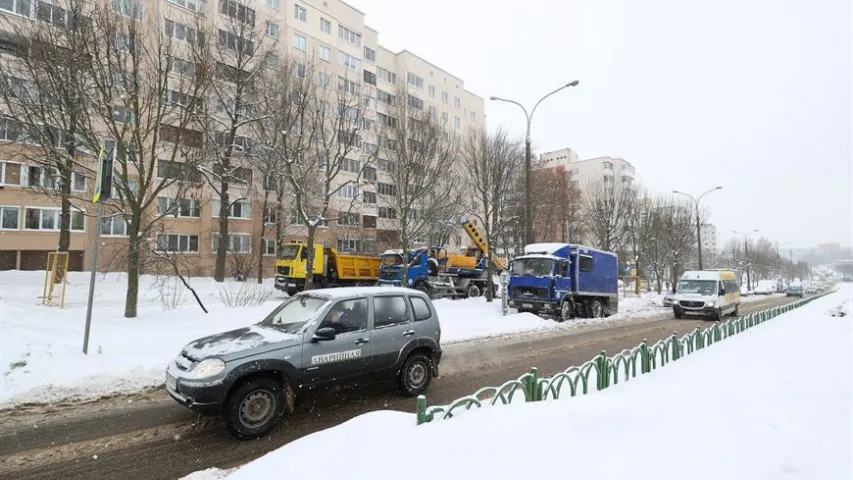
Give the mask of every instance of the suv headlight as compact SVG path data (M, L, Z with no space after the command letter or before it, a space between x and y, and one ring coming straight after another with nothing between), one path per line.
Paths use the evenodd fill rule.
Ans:
M191 377L197 379L202 379L212 377L220 373L224 370L226 365L223 360L216 358L209 358L200 362L190 373Z

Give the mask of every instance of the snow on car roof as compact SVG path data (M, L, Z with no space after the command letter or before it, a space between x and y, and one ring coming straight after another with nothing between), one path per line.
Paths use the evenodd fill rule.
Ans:
M406 288L402 288L388 285L390 286L378 286L346 287L330 288L306 291L299 294L307 294L325 297L332 299L337 298L352 297L362 295L368 295L386 293L400 293L404 292L410 294L425 295L417 290Z
M681 280L719 280L721 275L721 271L706 271L690 271L686 272L681 276Z
M525 254L542 253L547 253L552 254L561 249L570 246L569 244L565 243L537 243L533 244L525 245L524 250Z

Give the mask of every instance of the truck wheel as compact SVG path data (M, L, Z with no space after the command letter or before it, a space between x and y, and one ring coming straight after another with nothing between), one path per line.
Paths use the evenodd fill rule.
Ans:
M594 298L588 305L588 310L590 318L601 318L604 314L604 310L602 305L600 301Z
M478 297L480 296L481 292L480 288L475 284L472 284L467 287L466 292L466 293L469 298L473 298Z
M254 377L240 383L230 396L224 407L223 413L226 424L231 434L242 440L256 439L267 434L281 422L285 409L285 398L282 386L278 381L268 377Z
M683 317L682 313L678 310L677 309L673 309L673 312L675 319L680 319Z
M732 317L737 317L739 313L739 304L735 304L735 307L731 314Z
M286 291L287 295L293 297L291 296L295 296L298 292L298 289L294 287L288 287Z
M432 298L431 289L428 283L424 281L421 281L413 286L413 289L420 291L424 293L429 297Z
M557 322L561 322L570 320L574 318L574 308L573 303L569 300L562 301L560 314L557 318Z
M413 353L405 361L397 377L397 389L402 395L410 397L416 396L425 391L429 384L432 377L433 367L432 359L426 355L421 353Z

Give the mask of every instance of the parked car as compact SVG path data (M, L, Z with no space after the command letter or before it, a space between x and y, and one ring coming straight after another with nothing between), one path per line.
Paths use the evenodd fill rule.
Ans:
M771 295L776 293L776 286L775 282L759 282L758 286L754 290L755 295Z
M786 297L790 297L795 296L800 297L804 297L804 287L798 284L794 284L789 286L786 292Z
M806 287L805 288L805 294L810 295L817 294L818 292L818 287L812 284Z
M751 289L750 291L746 285L742 285L740 288L741 297L742 296L749 296L753 294L754 293Z
M300 292L277 307L261 322L251 326L202 338L189 343L166 369L166 389L174 399L189 409L203 413L221 413L230 433L241 439L252 439L265 435L278 425L285 414L292 412L295 398L307 394L316 387L349 384L371 380L395 380L398 391L405 396L416 396L427 388L432 377L437 376L442 353L440 345L440 327L435 308L426 294L412 289L374 287L349 287Z

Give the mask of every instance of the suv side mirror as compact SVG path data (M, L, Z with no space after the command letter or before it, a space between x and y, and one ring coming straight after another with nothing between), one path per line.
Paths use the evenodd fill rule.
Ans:
M726 294L726 290L723 288L722 287L719 291L719 295L721 295L721 296Z
M334 328L328 327L324 327L316 330L312 338L312 342L333 340L336 338L336 332Z

